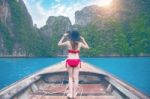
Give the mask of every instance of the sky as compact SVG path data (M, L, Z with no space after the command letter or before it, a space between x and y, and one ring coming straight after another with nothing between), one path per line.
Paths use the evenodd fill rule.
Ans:
M27 8L33 20L33 24L36 24L38 28L39 28L45 25L47 20L49 16L60 16L60 15L64 16L69 17L70 20L73 25L75 22L75 15L74 17L75 11L80 10L86 6L97 4L100 6L102 6L107 4L112 0L22 0L24 1Z

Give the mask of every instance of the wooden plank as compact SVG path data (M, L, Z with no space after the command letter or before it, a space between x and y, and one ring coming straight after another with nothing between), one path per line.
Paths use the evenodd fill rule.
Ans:
M74 99L118 99L116 97L112 96L80 96L82 97L78 96ZM65 96L34 96L30 98L28 99L69 99Z

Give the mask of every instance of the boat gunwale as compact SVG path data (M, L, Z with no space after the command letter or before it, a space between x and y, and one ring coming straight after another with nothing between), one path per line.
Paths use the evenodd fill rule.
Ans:
M85 73L95 74L99 76L100 75L104 76L104 77L108 76L102 73L93 72L85 71L80 71L79 74L82 73L80 74ZM60 73L67 73L67 71L54 71L56 72L44 73L38 75L41 76L52 74L53 74L57 73L55 74Z

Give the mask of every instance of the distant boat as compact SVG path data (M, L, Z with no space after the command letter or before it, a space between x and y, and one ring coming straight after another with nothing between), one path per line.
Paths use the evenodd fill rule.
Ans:
M0 91L0 99L67 99L66 95L68 88L68 74L67 74L64 61L61 62L44 69L25 78L1 90ZM78 93L76 99L150 99L150 97L147 96L143 94L136 89L123 82L117 78L106 72L100 69L99 69L92 65L88 63L84 62L82 62L82 67L80 71Z

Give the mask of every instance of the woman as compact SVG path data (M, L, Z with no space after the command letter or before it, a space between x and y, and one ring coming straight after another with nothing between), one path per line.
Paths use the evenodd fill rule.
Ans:
M79 70L81 66L81 64L79 56L80 48L84 48L89 49L89 47L84 38L80 36L78 31L72 31L72 32L68 34L69 33L65 33L60 40L58 44L58 46L64 46L68 47L68 56L66 60L66 67L68 71L69 77L69 90L67 96L70 99L72 99L76 97L77 93L78 84L79 80ZM64 38L68 36L69 38L69 40L63 42Z

